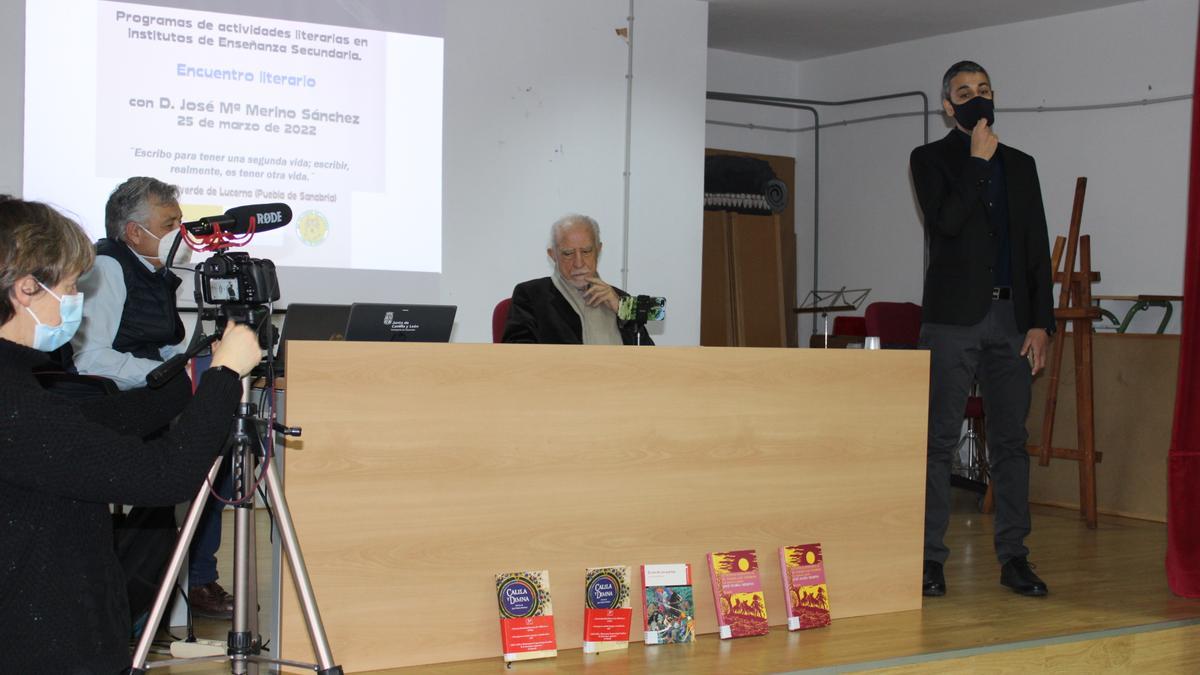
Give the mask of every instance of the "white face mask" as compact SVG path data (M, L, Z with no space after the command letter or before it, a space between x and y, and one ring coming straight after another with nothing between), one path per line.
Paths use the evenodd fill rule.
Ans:
M136 225L146 233L146 234L158 240L158 254L157 259L160 263L165 264L172 244L176 234L179 230L172 231L169 235L161 237L156 236L145 227L140 224ZM182 266L187 265L191 258L192 249L184 242L181 242L176 252L176 256L173 262L173 266ZM151 259L138 253L137 255L144 259Z

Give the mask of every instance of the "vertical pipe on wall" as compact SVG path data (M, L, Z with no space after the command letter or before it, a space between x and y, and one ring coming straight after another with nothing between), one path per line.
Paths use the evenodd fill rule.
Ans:
M812 290L815 291L820 288L818 275L819 267L819 236L820 232L819 223L820 133L820 126L819 115L816 108L811 109L814 119L814 159L813 232L813 283ZM817 315L814 311L812 315L812 334L817 333Z
M628 290L629 252L631 173L633 72L634 62L634 0L629 0L629 8L627 18L627 30L628 58L626 78L627 92L625 130L625 146L623 180L624 184L623 202L621 287Z

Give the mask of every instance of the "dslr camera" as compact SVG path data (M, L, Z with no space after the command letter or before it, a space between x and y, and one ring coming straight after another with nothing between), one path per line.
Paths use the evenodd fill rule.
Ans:
M274 263L270 259L252 259L248 253L221 251L196 266L196 303L222 306L237 305L265 305L280 299L280 291Z
M195 299L198 307L213 305L211 309L202 309L202 317L215 320L221 333L229 320L255 328L262 349L270 350L277 338L271 321L269 304L280 298L280 291L274 263L268 259L254 259L244 252L231 252L222 250L195 266Z

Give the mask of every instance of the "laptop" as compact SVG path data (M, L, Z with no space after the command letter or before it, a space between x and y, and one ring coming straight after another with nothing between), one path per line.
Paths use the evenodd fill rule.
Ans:
M283 372L286 366L287 345L289 340L331 341L345 339L346 326L351 312L351 305L290 303L282 327L275 361L277 374Z
M351 306L345 337L347 341L400 342L449 342L457 307L452 305L417 305L370 303L355 303Z

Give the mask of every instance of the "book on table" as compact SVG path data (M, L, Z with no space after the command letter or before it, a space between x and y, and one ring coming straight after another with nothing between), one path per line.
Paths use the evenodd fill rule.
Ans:
M632 613L629 588L631 573L629 566L592 567L585 570L585 595L583 653L595 653L628 648Z
M641 566L644 609L644 640L647 645L690 642L694 640L694 600L690 565L686 563L645 565Z
M549 574L547 570L535 571L521 571L496 574L495 578L504 661L514 661L552 657L557 655Z
M825 575L821 545L817 543L781 547L779 551L784 592L788 607L788 630L798 630L828 626L831 622L830 605Z
M733 550L733 551L709 553L707 557L716 612L719 636L724 639L763 635L769 631L767 613L756 552L752 550Z

